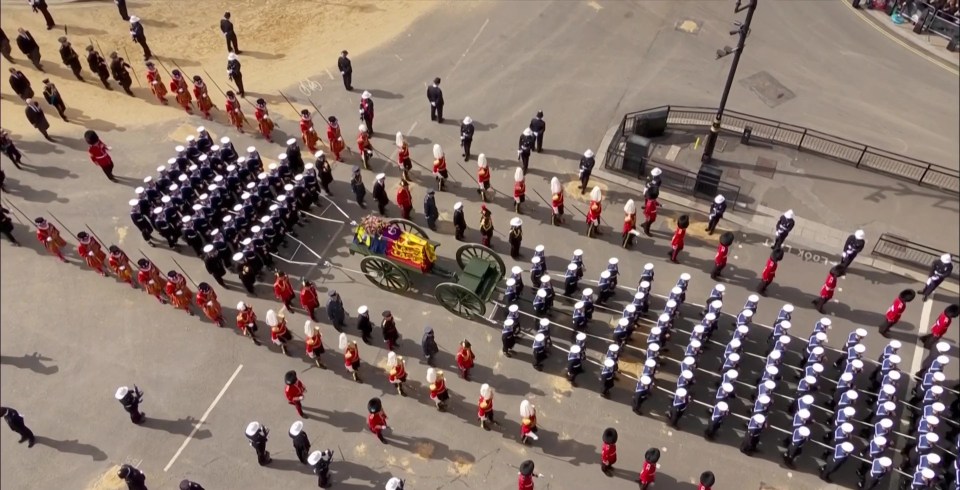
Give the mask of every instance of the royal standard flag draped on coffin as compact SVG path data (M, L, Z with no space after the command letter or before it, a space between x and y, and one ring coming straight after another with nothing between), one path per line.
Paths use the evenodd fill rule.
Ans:
M422 272L429 272L436 259L436 255L434 247L430 242L426 240L408 232L402 232L399 237L391 241L387 247L386 256L393 260L418 269Z

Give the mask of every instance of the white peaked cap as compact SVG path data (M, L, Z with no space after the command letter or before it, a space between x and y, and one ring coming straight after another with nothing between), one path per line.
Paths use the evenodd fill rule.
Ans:
M524 176L522 168L519 167L515 169L515 171L514 178L515 182L523 182L524 180Z
M386 176L384 173L380 173L375 176L375 180L380 181L380 180L384 180Z
M798 416L802 419L808 419L811 415L808 409L802 409L797 412Z
M141 19L139 17L135 16L131 16L129 17L129 21L132 25L132 23L140 22Z
M529 400L523 400L520 405L520 414L522 418L529 418L535 414L534 406L532 404Z
M733 339L731 339L729 343L730 346L733 346L733 348L738 348L741 346L741 342L739 339L735 338Z
M510 327L508 326L513 326L515 322L514 321L513 319L509 318L504 321L504 325Z
M740 359L740 354L733 352L727 358L733 362L738 362Z
M608 260L608 264L612 265L616 265L619 263L619 259L615 257L613 257Z
M511 273L514 274L520 274L523 272L521 267L517 266L515 266L511 269Z
M345 350L349 344L349 341L347 336L346 333L341 333L339 337L339 347L341 350Z
M312 452L308 458L308 464L314 466L321 460L322 456L322 452L318 450L313 452Z
M362 132L366 132L368 129L366 125L367 124L361 123L358 127L358 131Z
M399 490L404 481L399 478L393 477L389 479L386 485L385 490Z
M899 364L902 360L900 356L896 354L891 354L888 358L889 361L894 364Z
M658 317L658 321L660 321L664 322L669 321L671 317L670 316L668 313L663 313Z
M943 353L949 351L950 347L950 344L946 342L939 342L936 344L936 348L938 352Z
M705 332L705 327L701 324L699 324L694 326L694 332L697 334L701 334Z
M718 309L722 308L723 304L721 300L713 300L715 301L711 302L710 306L716 309Z
M934 412L941 412L945 410L945 405L939 401L932 404L931 405Z
M888 457L884 456L879 458L878 459L878 460L881 466L887 468L891 466L892 464L892 460Z
M543 253L545 250L545 246L541 244L539 244L535 247L535 251L538 253Z
M942 372L935 372L933 375L933 379L937 382L943 382L945 379L945 374Z
M602 200L602 193L601 189L597 186L596 186L591 190L590 195L590 197L592 201L598 201Z
M221 143L221 144L226 145L224 144L230 143L230 138L226 136L224 136L220 139Z
M256 147L254 146L251 146L247 147L247 152L250 153L255 153L256 151Z
M690 340L689 345L696 349L701 347L702 343L698 340L697 339L694 339ZM696 361L692 359L694 358L688 356L688 357L684 359L685 364L689 358L692 362Z
M237 261L238 262L243 259L243 253L241 252L236 252L232 257L233 261ZM238 305L238 309L240 308Z
M434 368L429 368L426 373L426 379L428 383L433 383L436 381L437 377L437 370Z
M463 207L463 203L461 202L456 202L454 205L454 209L457 210L461 209Z
M768 404L772 401L771 400L769 396L765 394L758 396L757 400L759 403L764 405Z
M818 332L815 336L816 338L822 342L827 340L827 336L826 333L822 332Z
M841 380L849 382L853 379L853 374L849 372L844 372L840 377Z
M482 159L479 155L478 157L477 162L479 168L488 168L488 163L486 158L484 154ZM522 168L521 171L522 173Z
M434 144L433 148L433 152L434 158L438 159L444 156L444 154L442 148L439 144Z
M652 379L648 376L644 375L645 376L641 376L640 380L641 384L646 385L648 385L652 383Z
M791 209L784 212L783 216L788 219L792 219L794 216L794 211Z
M861 328L859 328L855 330L857 336L862 338L867 336L869 334L868 333L865 329Z
M895 370L889 370L888 375L892 380L897 381L902 377L900 376L902 376L900 372Z
M314 330L314 326L312 322L310 320L306 320L304 326L304 332L305 336L310 336L312 335Z
M574 257L578 257L583 255L583 250L581 249L575 249L573 253Z
M650 333L653 335L660 335L661 331L662 330L658 327L653 327Z
M798 430L802 437L809 437L810 433L810 429L806 426L802 426L798 428Z
M618 325L623 326L628 326L629 324L629 319L625 318L621 318L618 322Z
M657 362L653 359L646 359L643 366L652 368L657 366Z
M866 351L866 347L862 344L856 344L854 347L855 352L862 354L862 353Z
M634 294L634 299L638 300L642 299L646 296L645 293L638 291Z
M528 136L532 135L532 130L529 129L529 128L525 128L522 133L524 136Z
M633 199L630 199L625 203L624 208L624 212L627 214L634 214L636 211L636 207L635 203Z
M227 58L231 61L238 59L237 55L234 53L229 53Z
M691 280L691 275L688 273L685 272L680 274L680 280L687 281Z
M942 263L947 264L949 264L952 260L952 256L948 253L944 253L946 254L941 255L940 259Z
M536 334L535 339L537 341L541 341L541 342L545 340L545 335L541 333L537 333L539 334Z
M464 118L462 122L467 125L472 124L473 120L468 116Z
M321 150L319 150L314 154L315 158L321 158L325 156L324 152ZM310 163L305 166L309 169L311 169L315 168L314 163Z
M817 379L815 376L809 375L811 376L806 376L804 379L807 383L813 385L817 383Z
M579 268L577 264L573 263L569 263L567 267L567 270L570 271L575 271Z
M741 334L741 335L745 335L749 332L749 328L745 325L739 325L737 328L737 332Z
M296 436L300 434L302 432L303 428L303 422L298 420L293 423L290 428L289 433L292 436Z
M676 396L681 398L686 396L687 394L687 390L684 388L678 388L675 393Z
M488 399L493 395L493 391L492 387L489 386L491 385L484 383L480 388L480 393L483 398L487 398Z
M515 304L512 304L508 309L509 312L514 313L518 311L519 309L519 305Z
M644 266L644 270L649 271L654 269L654 264L650 263L646 263Z
M358 314L364 314L368 312L368 307L365 305L363 305L358 308Z
M590 158L594 156L594 152L590 149L587 149L584 153L583 155L587 158Z
M248 424L244 433L248 436L254 436L261 428L261 423L254 421Z
M819 374L823 372L824 368L822 364L818 362L813 364L812 367L815 373Z
M510 226L517 227L521 226L522 222L521 218L517 217L513 217L510 222Z
M849 362L857 369L862 369L863 367L863 363L864 362L859 359L855 359Z
M848 453L852 453L854 449L854 448L853 444L847 441L848 442L844 442L840 445L844 452ZM847 408L851 408L853 407L849 407Z
M128 394L130 390L129 388L125 386L120 386L115 393L115 399L120 400Z
M537 291L537 296L543 298L544 298L548 295L547 294L546 290L542 289L541 289Z
M794 306L791 304L785 304L781 309L784 311L788 313L792 313L794 310Z
M716 408L722 411L728 411L729 408L727 403L723 401L720 401L716 403Z
M721 388L724 392L728 393L732 393L734 390L734 386L730 383L722 383Z
M583 296L590 297L592 297L593 293L593 291L591 288L587 288L582 291Z
M682 371L681 376L686 379L692 379L693 375L693 374L690 370L686 370L686 369Z
M653 168L650 173L651 176L657 176L661 175L662 171L661 169L657 168Z
M577 301L579 302L575 303L575 309L581 309L585 307L585 303L582 301ZM513 306L512 304L511 306Z
M863 230L859 230L859 229L854 232L854 237L859 240L864 238L865 234L865 233Z
M935 425L939 424L939 419L937 416L931 415L926 417L925 418L926 422L931 425Z
M571 346L570 351L571 353L575 354L579 354L581 351L581 347L578 345L575 344Z
M655 352L658 352L660 349L660 345L656 343L652 343L648 345L648 350Z
M844 422L840 427L843 432L845 433L849 433L853 432L854 428L852 424L848 422ZM806 396L811 396L811 399L812 398L811 394ZM851 407L846 407L849 408L853 408Z
M507 279L506 284L508 286L515 286L516 284L516 280L512 278L508 278L510 279ZM513 306L515 305L510 305Z
M779 373L779 369L775 366L766 366L765 370L767 373L773 376L777 375Z
M921 471L921 476L925 479L932 479L935 477L935 473L932 469L928 468L922 468ZM933 456L933 454L930 455Z
M398 131L395 138L395 142L398 147L401 147L403 143L403 138L404 140L402 133Z
M581 332L576 335L576 340L577 342L581 342L585 341L587 337L585 333Z
M766 421L766 417L762 414L757 414L753 415L752 420L760 424L764 423Z
M552 177L550 185L552 195L553 194L557 194L561 192L562 190L562 186L558 178L556 177Z
M719 204L724 202L725 201L725 197L722 195L717 195L714 200L715 203Z
M893 422L892 420L888 418L884 418L879 422L881 426L888 429L893 426Z
M729 379L733 380L737 379L738 375L738 371L735 369L730 369L724 373Z
M631 303L632 304L628 304L625 308L625 311L632 313L634 313L636 310L636 306Z
M773 350L768 356L774 360L780 359L779 358L783 355L779 352L781 351Z
M611 274L609 270L605 270L601 272L601 278L607 278L611 277Z
M200 133L204 132L205 131L205 127L203 126L198 126L196 129L197 132Z
M877 445L884 446L888 443L886 437L882 436L875 436L872 440L872 442L876 443Z
M372 95L369 91L365 91L361 94L361 98L364 99L370 99Z
M755 303L759 302L760 298L759 296L755 294L750 294L752 295L748 296L748 302Z
M212 244L208 244L206 245L205 245L203 249L202 249L204 253L208 253L214 250L214 246Z
M545 327L550 325L550 320L545 318L541 318L538 323L541 327Z
M930 453L928 456L928 461L933 464L939 464L942 459L940 455L935 453ZM929 478L931 477L926 477Z

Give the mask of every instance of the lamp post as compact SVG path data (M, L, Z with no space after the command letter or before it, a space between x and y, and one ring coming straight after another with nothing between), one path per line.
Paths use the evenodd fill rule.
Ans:
M743 23L736 23L738 30L731 31L731 35L735 34L739 35L737 47L733 49L727 47L717 52L717 60L733 52L733 58L714 122L711 127L704 145L704 151L701 158L701 162L706 164L711 162L721 127L721 122L727 101L735 76L740 58L743 51L746 39L749 33L751 23L759 0L749 0L749 4L742 6L741 0L737 0L735 11L737 13L747 10L747 14Z

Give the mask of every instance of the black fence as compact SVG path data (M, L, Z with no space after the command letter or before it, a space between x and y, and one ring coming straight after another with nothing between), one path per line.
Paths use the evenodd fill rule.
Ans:
M874 246L872 254L878 256L883 257L924 272L928 272L932 264L940 259L945 252L928 247L891 234L884 233L879 237ZM951 256L954 266L954 270L951 278L956 279L960 270L960 259L954 252Z
M815 154L860 168L877 172L925 186L942 190L951 194L960 194L960 171L879 149L803 127L732 111L725 110L720 132L740 136L748 127L751 132L750 139L793 148ZM618 164L617 155L622 159L624 143L628 136L635 133L638 118L648 113L667 110L667 127L707 128L712 124L716 114L716 109L703 107L661 106L625 115L607 153L608 158L613 157L612 164ZM615 170L621 167L611 167L609 159L607 166Z
M887 13L898 12L903 19L915 25L913 31L918 34L933 34L948 40L960 39L960 19L954 14L955 10L947 10L940 3L917 0L887 0L877 3L871 1L864 4L869 8L883 7Z

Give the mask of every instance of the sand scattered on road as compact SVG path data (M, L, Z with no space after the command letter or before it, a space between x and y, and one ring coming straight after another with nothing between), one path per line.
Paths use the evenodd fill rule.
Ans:
M432 458L435 451L435 445L431 443L423 442L416 442L414 448L414 452L421 458L427 460Z
M121 466L115 465L109 469L95 481L84 489L87 490L123 490L127 485L118 478L117 472Z
M462 477L468 475L472 470L474 464L459 456L457 456L453 460L449 470L452 474Z

